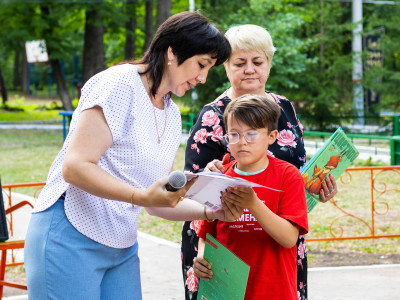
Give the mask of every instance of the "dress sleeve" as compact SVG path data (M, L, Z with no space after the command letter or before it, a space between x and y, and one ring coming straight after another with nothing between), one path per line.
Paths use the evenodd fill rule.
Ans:
M281 108L281 114L278 123L278 133L277 140L269 147L268 152L270 155L295 165L299 169L305 164L306 158L306 152L303 140L303 128L297 117L295 110L293 106L288 99L282 96L271 93L269 93L275 100Z
M112 134L114 142L122 138L124 134L126 126L129 126L129 119L132 113L135 100L131 101L135 96L132 85L128 83L133 80L133 75L122 71L119 67L113 67L96 75L89 80L82 89L82 94L80 99L78 108L81 113L84 110L98 106L102 108L104 116Z
M216 159L222 160L223 156L226 152L226 148L223 146L222 139L225 131L221 115L210 105L203 106L203 108L195 118L193 127L191 128L186 146L185 155L185 170L193 172L198 172L205 168L208 163L213 160Z
M216 234L217 220L212 222L208 222L205 220L201 220L198 228L196 232L199 237L205 239L206 239L206 235L207 233L211 235L216 238Z

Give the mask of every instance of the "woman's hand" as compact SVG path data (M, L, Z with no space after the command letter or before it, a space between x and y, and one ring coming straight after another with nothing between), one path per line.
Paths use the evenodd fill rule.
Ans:
M324 203L332 199L336 195L338 191L337 189L337 185L333 175L331 174L328 175L322 185L320 192L320 197L319 201Z
M195 178L187 182L184 187L175 192L170 192L165 189L165 186L168 182L168 176L159 180L154 183L147 189L145 191L137 190L133 196L133 203L145 207L175 207L179 202L183 200L186 193L196 180Z
M203 257L199 257L199 256L195 258L193 262L193 268L195 275L202 279L208 281L212 278L213 274L212 269L211 271L211 266Z

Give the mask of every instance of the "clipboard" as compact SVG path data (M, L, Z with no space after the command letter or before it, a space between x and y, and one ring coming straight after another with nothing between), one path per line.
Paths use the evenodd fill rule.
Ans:
M248 279L250 268L249 266L212 236L207 234L204 254L204 258L210 263L214 274L210 281L200 280L197 299L206 300L243 300L244 298Z

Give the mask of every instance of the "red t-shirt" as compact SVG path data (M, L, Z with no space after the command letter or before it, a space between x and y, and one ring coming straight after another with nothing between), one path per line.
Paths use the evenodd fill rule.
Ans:
M245 295L245 299L298 299L296 283L297 278L296 245L289 249L281 246L267 234L249 211L245 208L242 216L234 222L224 222L220 221L210 222L202 221L198 230L198 236L205 239L207 233L212 235L251 267ZM269 165L263 172L253 175L246 176L237 174L233 168L236 162L234 161L225 166L225 174L235 177L240 177L253 182L283 191L279 192L263 188L253 188L257 195L268 207L271 211L279 216L296 224L300 227L300 235L308 233L307 208L303 179L298 169L293 165L273 157L269 156Z

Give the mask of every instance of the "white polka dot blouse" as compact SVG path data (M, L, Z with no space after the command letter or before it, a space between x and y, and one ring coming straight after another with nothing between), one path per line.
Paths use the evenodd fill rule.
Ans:
M54 161L50 169L46 184L35 205L34 212L44 211L55 203L62 193L66 192L65 205L65 210L67 218L78 231L95 241L104 245L115 248L124 248L132 246L137 240L137 219L142 207L126 203L99 198L65 182L62 175L62 162L82 111L97 106L101 107L113 137L113 143L100 159L98 166L120 180L140 189L146 189L157 180L168 175L181 140L181 118L179 109L167 94L164 98L165 105L164 110L154 107L145 89L135 66L130 64L125 64L112 67L93 76L83 87L79 104L73 114L68 135L61 150ZM155 117L157 119L158 133L156 131ZM165 123L166 128L162 135Z

